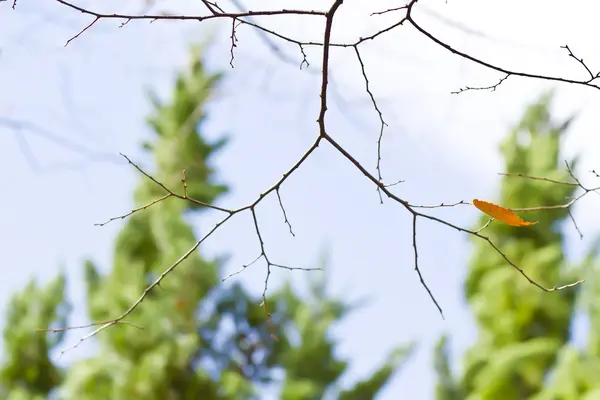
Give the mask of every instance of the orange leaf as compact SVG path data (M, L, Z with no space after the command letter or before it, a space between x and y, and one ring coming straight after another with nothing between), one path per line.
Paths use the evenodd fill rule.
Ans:
M526 221L522 219L516 214L508 209L499 206L491 203L480 200L473 200L473 205L480 210L486 214L508 225L513 226L528 226L536 224L537 222L532 222Z

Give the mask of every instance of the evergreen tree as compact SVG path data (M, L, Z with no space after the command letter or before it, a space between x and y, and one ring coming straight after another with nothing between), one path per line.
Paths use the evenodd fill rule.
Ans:
M342 399L371 400L407 357L413 345L399 347L371 377L344 390L338 382L348 364L334 355L336 341L331 336L331 328L353 308L345 302L326 295L326 279L321 275L314 276L309 299L300 298L289 284L268 294L272 322L279 340L272 340L260 296L251 294L240 284L221 284L222 261L203 258L196 250L164 279L125 320L142 328L122 324L113 326L94 336L99 348L96 354L61 371L50 361L49 354L61 341L62 333L38 333L35 328L65 326L68 309L64 299L64 281L62 277L42 289L32 285L13 299L5 329L6 354L0 382L3 397L11 400L42 399L55 392L60 398L81 400L92 399L131 400L254 399L263 397L264 391L277 392L280 399L291 400L321 399L328 395ZM197 239L185 216L203 210L198 205L170 197L127 218L116 240L112 270L106 275L101 274L91 260L85 264L88 312L93 321L115 318L131 305L159 274L193 246ZM209 204L228 189L216 181L209 161L226 142L208 143L200 136L205 103L221 78L204 70L199 53L194 51L190 68L178 76L171 100L166 103L153 99L154 111L148 122L156 136L144 146L153 157L155 167L151 175L171 190L181 189L182 170L186 170L188 196ZM160 187L142 176L135 192L135 206L139 207L165 195ZM283 381L276 373L285 372Z
M4 333L4 350L2 358L3 363L0 368L0 398L11 400L45 400L61 382L63 378L63 371L56 367L50 358L50 352L63 340L64 332L59 332L47 335L41 334L38 329L66 326L69 310L69 306L64 300L65 278L61 275L44 287L38 287L33 281L22 291L14 295L7 308L8 312L5 320Z
M474 251L464 289L478 328L478 340L466 353L464 359L464 373L460 382L453 377L449 366L446 336L441 339L436 349L435 365L438 376L437 398L445 400L464 399L474 400L478 399L500 400L542 398L547 399L581 399L588 389L581 386L572 389L567 397L551 395L548 388L554 384L574 386L559 377L565 367L565 357L572 358L577 353L570 344L570 329L577 307L577 298L584 285L553 292L545 292L526 281L487 242L474 238ZM593 260L590 256L578 267L568 265L563 250L565 221L570 223L568 208L557 208L527 212L526 219L540 223L524 228L494 222L483 231L514 262L522 268L533 280L547 287L569 283L580 277ZM547 178L559 181L572 181L563 161L559 159L560 141L571 120L559 123L552 121L548 111L552 95L547 93L537 102L528 107L522 119L501 146L506 164L506 172ZM568 203L577 188L573 185L559 185L545 181L503 176L501 184L501 196L496 202L508 208L525 208ZM595 381L593 386L600 387L600 366L596 364ZM482 215L476 227L481 227L488 219ZM572 168L577 164L574 160L568 163Z

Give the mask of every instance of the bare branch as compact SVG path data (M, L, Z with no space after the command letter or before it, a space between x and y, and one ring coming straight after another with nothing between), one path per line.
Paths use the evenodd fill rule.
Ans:
M561 48L563 48L567 50L569 54L568 55L573 58L577 61L583 66L590 76L590 80L587 82L591 82L595 79L600 77L600 73L598 73L594 74L586 64L582 58L577 58L571 50L568 45L561 46Z
M284 208L282 200L280 194L279 187L278 189L277 187L276 192L281 209L283 213L284 218L284 222L288 225L289 229L291 235L295 237L295 235L292 229L291 223L289 222L285 208Z
M65 45L63 46L65 47L72 41L78 38L79 37L96 23L101 17L96 16L92 22L85 27L78 33L66 41ZM131 20L131 17L120 26L121 27L125 25L125 24Z
M369 81L365 70L365 66L359 51L358 46L354 46L355 53L359 62L361 69L362 75L364 79L365 83L365 88L371 99L373 105L375 109L378 114L380 121L380 127L379 136L377 142L377 165L376 167L379 181L382 182L383 180L381 172L381 144L383 136L384 127L387 125L383 118L383 114L379 108L373 94L370 89L369 85ZM383 203L383 199L379 190L380 202Z
M450 207L454 207L460 205L472 205L471 202L467 202L463 200L460 201L455 203L442 203L435 205L418 205L410 204L411 209L412 208L437 208Z
M252 261L248 264L246 264L242 265L242 268L230 274L221 280L223 281L223 282L232 277L240 273L247 268L254 264L260 259L263 257L263 254L261 253Z
M111 222L115 220L121 220L126 218L137 212L147 209L155 204L165 200L168 198L174 196L170 193L167 193L167 194L160 198L154 200L140 207L133 209L129 212L125 214L115 217L110 218L106 222L102 223L97 223L93 225L97 226L104 226Z
M234 60L234 48L237 47L237 42L238 40L236 34L236 29L238 25L242 22L236 23L237 21L234 17L231 22L232 23L231 34L230 39L231 37L231 45L230 52L231 56L230 63L231 68L234 68L233 62Z
M495 218L490 218L483 226L475 231L477 233L479 233L489 226L494 219Z
M574 226L580 237L580 240L582 240L584 236L580 229L579 228L575 219L570 209L569 208L568 213L570 218L573 223Z
M269 49L277 58L285 63L292 65L297 65L297 62L290 57L273 41L268 33L260 29L255 29L257 34ZM230 0L235 7L241 12L248 12L247 8L238 0ZM304 50L301 44L299 44L300 49L303 59L300 65L300 69L302 69L303 65L309 66ZM254 18L248 17L240 21L243 23L249 22L250 23L254 23ZM221 14L225 11L220 10Z
M185 253L162 273L159 276L151 285L147 287L138 299L122 314L118 317L103 324L95 330L79 339L79 341L74 345L61 351L61 356L68 351L74 349L86 340L96 335L109 327L117 324L133 312L152 290L161 283L164 278L169 274L180 264L186 259L209 237L222 225L230 219L234 214L230 214L218 223L203 237L199 240Z
M231 215L235 213L235 211L216 206L194 199L187 196L187 185L184 180L184 195L180 195L168 188L162 183L157 180L147 173L142 169L135 163L130 160L125 154L119 153L123 157L142 174L166 191L170 196L164 197L165 200L168 197L176 197L182 200L189 201L197 205L209 208L226 213ZM115 218L119 219L120 217Z
M381 188L386 195L399 203L411 213L416 216L431 220L463 232L470 234L486 241L514 268L522 274L529 282L542 290L549 292L563 289L571 287L583 282L583 280L559 287L555 286L551 288L547 288L541 285L529 277L519 266L514 263L493 243L489 237L481 235L479 232L463 228L442 219L415 211L406 200L401 199L392 193L379 182L376 177L367 171L358 161L333 139L330 136L326 135L325 139L331 144L347 159L366 177Z
M405 5L404 6L392 8L382 11L372 13L371 16L378 15L382 15L388 13L405 9L409 6Z
M273 268L312 271L321 268L299 268L273 263L266 253L263 235L260 229L256 208L263 199L275 192L286 223L291 235L295 236L282 201L280 189L284 182L301 166L323 141L330 145L357 170L375 185L382 203L384 194L412 215L412 240L415 269L423 286L444 319L442 308L425 282L419 268L416 225L418 217L426 219L484 240L531 284L547 292L569 288L584 281L579 281L563 286L546 288L528 276L521 267L512 262L492 240L480 233L494 220L490 218L485 225L477 230L466 229L440 218L420 212L418 209L430 209L472 204L465 201L432 205L415 205L393 194L389 188L403 181L384 185L381 170L381 160L383 132L387 124L371 90L371 85L359 47L403 25L406 21L419 32L442 48L474 63L505 75L495 85L484 87L464 87L453 94L471 90L494 90L511 76L515 76L588 86L599 89L599 85L591 83L600 75L595 75L587 65L573 54L568 46L564 46L570 57L575 58L585 69L592 79L584 80L548 76L511 70L487 62L454 48L423 28L413 19L412 10L419 0L412 0L403 6L373 13L377 15L404 10L405 15L392 24L357 40L353 43L331 43L331 33L336 13L344 0L334 0L328 11L300 10L246 10L238 0L232 0L239 13L226 12L214 2L202 0L207 15L185 15L117 14L101 13L84 8L63 0L55 0L60 4L94 18L93 22L69 40L67 44L94 25L100 19L124 20L122 26L132 20L189 20L202 21L214 19L231 20L231 33L230 64L233 69L234 49L237 45L236 29L242 24L253 27L270 50L284 62L292 62L274 41L278 40L287 43L293 43L299 47L302 58L300 68L309 65L305 51L306 46L323 47L320 72L320 102L317 121L318 133L313 143L295 163L272 186L262 193L251 203L239 208L223 208L189 198L185 170L182 177L183 194L177 193L147 173L125 155L120 154L143 175L165 191L164 195L123 215L109 219L104 225L116 219L123 219L135 213L140 212L172 197L224 213L223 219L159 276L121 316L111 320L69 329L98 326L95 330L82 338L75 346L113 325L119 324L138 307L147 295L203 242L235 215L250 210L260 250L257 258L223 279L227 279L242 272L263 257L267 265L267 269L262 296L265 313L272 337L277 340L268 307L267 298L268 282ZM358 160L336 141L328 131L326 121L330 80L330 50L335 47L344 49L352 48L357 58L365 84L365 89L380 119L380 126L377 144L377 155L376 172L372 173L361 165ZM255 22L254 16L300 16L325 18L322 42L307 42L288 37ZM543 181L550 183L581 187L583 193L564 204L518 209L513 211L533 211L566 208L573 219L570 207L590 192L597 192L600 188L589 189L580 184L567 163L567 169L575 182L566 182L520 174L501 174L503 175ZM573 218L577 231L582 235Z
M418 265L418 254L416 234L416 223L418 215L413 213L412 226L413 231L412 236L412 240L414 252L414 258L415 270L419 277L419 279L422 285L426 290L432 300L439 311L443 319L445 319L443 313L442 309L435 298L427 285L424 280Z
M390 184L385 184L384 186L388 188L395 186L401 183L402 183L406 182L403 180L399 180Z
M555 180L543 177L537 177L525 174L519 173L497 173L500 175L510 177L520 177L529 179L533 180L537 180L544 181L557 184L575 186L579 186L579 183L573 182L568 182Z
M451 92L451 94L459 94L468 91L482 91L489 90L493 92L507 79L511 76L508 73L506 76L502 78L495 84L490 86L480 87L473 87L467 86L456 91Z
M591 83L591 80L577 80L566 78L549 76L538 74L514 71L501 67L479 59L464 52L455 49L451 46L433 35L423 28L415 21L411 14L412 9L418 0L412 0L407 7L406 19L422 34L440 46L454 54L492 70L506 74L508 76L515 76L552 81L587 86L600 90L600 86Z
M245 17L284 15L318 15L325 16L326 13L321 11L299 10L272 10L252 11L236 13L217 12L213 14L204 16L180 15L150 14L135 15L129 14L110 14L97 12L84 8L63 0L54 0L59 3L85 14L99 18L110 19L127 19L150 20L194 20L201 21L220 18L231 19L237 19Z

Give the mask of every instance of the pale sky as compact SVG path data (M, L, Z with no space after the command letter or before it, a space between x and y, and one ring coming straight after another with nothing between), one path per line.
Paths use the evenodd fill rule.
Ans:
M9 295L33 278L45 283L62 268L68 272L72 302L82 303L81 264L88 257L109 269L114 235L122 224L118 222L101 228L92 225L129 210L136 173L118 157L119 151L140 161L139 143L150 134L144 122L149 110L145 89L168 93L176 70L186 65L188 45L212 34L215 38L207 60L211 68L227 72L225 83L211 107L205 135L214 139L228 133L232 140L216 160L220 178L233 189L219 204L232 208L245 205L277 180L298 158L317 136L319 75L280 63L248 26L240 27L233 69L229 68L230 23L161 22L133 21L121 29L118 21L101 21L65 48L64 43L92 20L50 0L41 5L21 0L13 12L8 1L0 5L0 117L28 121L49 131L56 140L29 130L16 131L0 124L0 173L7 192L0 199L4 213L1 233L6 274L0 282L0 302L3 312ZM455 365L460 366L460 352L476 338L473 325L463 301L461 287L471 249L465 235L430 222L418 221L421 271L444 310L446 320L441 319L413 269L410 215L391 201L381 205L373 186L350 164L325 143L282 187L281 194L297 237L290 237L275 196L257 209L269 256L277 263L313 267L323 249L329 252L331 293L368 301L335 330L341 341L339 354L352 360L347 382L371 373L394 346L417 339L421 345L409 364L394 377L379 399L429 399L433 397L432 346L442 332L451 333ZM407 24L360 47L371 87L387 123L383 147L383 174L387 181L406 180L394 188L395 193L411 202L428 204L495 197L502 162L496 146L523 112L523 108L545 89L556 87L555 118L564 118L576 111L580 114L565 142L565 157L583 151L579 174L584 183L594 181L588 170L599 169L600 144L599 123L600 90L511 77L494 92L449 93L465 86L490 86L503 76L447 53ZM425 28L454 47L507 69L584 79L587 72L560 47L566 44L594 70L600 70L598 3L591 1L527 1L429 1L420 1L413 16ZM359 65L352 48L332 52L331 67L333 77L327 130L370 170L375 171L378 117L365 91ZM370 16L371 12L398 6L398 2L345 0L332 30L335 42L352 41L393 23L398 14ZM232 272L256 257L258 245L249 214L243 214L224 226L201 249L208 255L230 254L227 270ZM580 201L574 214L585 237L581 242L573 229L568 229L568 253L576 261L598 232L600 210L591 197ZM260 19L267 27L300 39L320 40L322 19L290 16ZM324 1L245 1L249 8L321 9ZM465 206L434 213L469 228L478 212ZM262 291L265 267L257 263L236 278L257 292ZM142 2L124 6L113 0L97 5L89 1L76 3L101 11L138 13ZM151 11L202 12L201 4L179 1L153 7ZM196 220L200 234L217 221L220 215L207 213ZM91 347L85 345L64 355L61 363L84 357ZM312 70L320 70L318 48L306 49ZM300 272L276 271L275 280L304 278ZM278 42L288 55L301 60L298 47ZM85 323L82 312L73 314L71 324ZM77 332L69 338L69 345L85 332Z

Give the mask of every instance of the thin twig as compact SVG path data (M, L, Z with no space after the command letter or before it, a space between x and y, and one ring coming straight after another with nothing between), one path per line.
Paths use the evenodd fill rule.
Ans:
M416 234L416 230L417 214L413 214L412 225L413 234L412 235L412 241L414 252L414 268L418 275L420 281L422 285L426 290L432 300L439 311L443 319L445 319L442 309L424 280L419 267L418 262L418 254Z
M289 229L291 235L295 237L295 235L292 229L291 223L289 222L285 208L284 208L282 200L280 194L279 188L277 188L276 191L277 196L280 206L281 209L283 213L284 218L284 222L288 225Z

